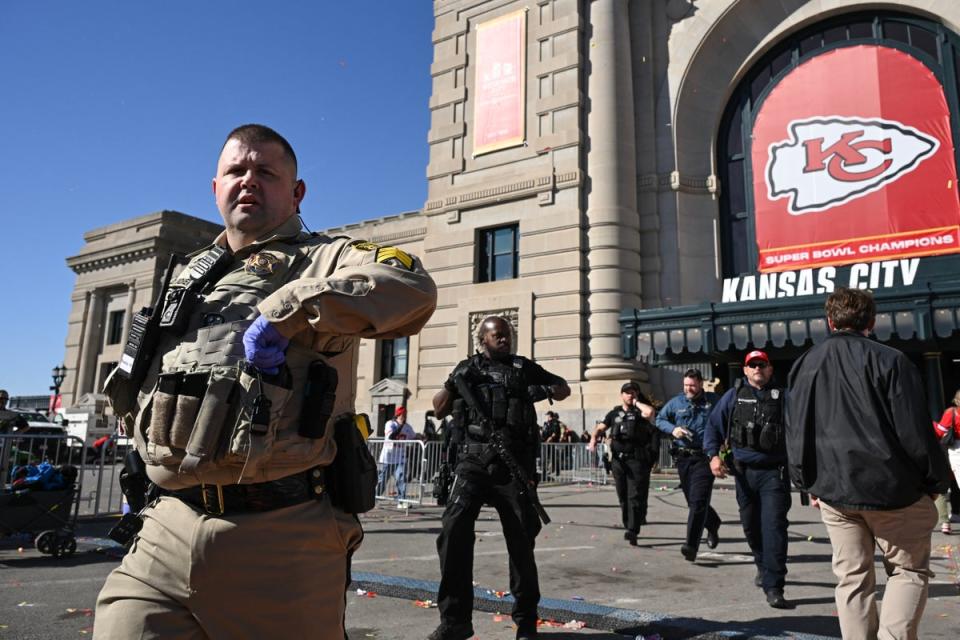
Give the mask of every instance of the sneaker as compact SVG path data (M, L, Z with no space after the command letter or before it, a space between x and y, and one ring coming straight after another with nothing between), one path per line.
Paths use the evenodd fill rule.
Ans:
M538 640L540 637L537 629L535 628L533 629L523 629L525 630L518 629L515 638L518 640Z
M777 609L788 609L793 607L785 598L782 590L778 589L771 589L765 592L767 604L770 606Z
M948 535L952 534L952 530L951 523L948 521L943 523L940 529L941 533Z
M442 623L428 636L427 640L468 640L474 636L474 631L471 623L465 623L450 625L446 625Z
M638 540L638 534L634 532L630 531L626 531L624 534L624 539L628 541L631 546L638 546L637 538Z
M708 548L714 549L718 546L719 542L718 530L714 530L707 532L706 540Z
M762 588L763 575L761 570L758 569L756 574L754 578L754 585L758 588Z
M685 544L680 547L681 553L685 560L689 562L695 562L697 555L697 550L693 549Z

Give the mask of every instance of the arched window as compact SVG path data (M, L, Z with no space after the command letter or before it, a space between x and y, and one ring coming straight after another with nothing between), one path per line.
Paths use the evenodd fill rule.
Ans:
M754 120L768 95L780 81L801 64L817 56L840 48L868 44L892 47L908 54L930 69L942 85L950 114L951 134L955 152L960 149L958 142L958 85L960 81L960 39L941 24L902 13L872 11L846 14L820 23L789 36L759 61L741 81L726 108L718 134L718 171L721 182L720 214L723 276L729 277L757 271L758 256L754 218L753 174L765 168L751 166L751 136Z

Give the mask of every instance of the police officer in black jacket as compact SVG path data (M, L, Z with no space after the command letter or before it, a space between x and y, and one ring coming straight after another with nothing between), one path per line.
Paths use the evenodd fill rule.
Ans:
M628 382L621 387L621 404L608 412L603 421L597 424L588 449L593 450L599 435L606 431L609 438L612 471L614 476L618 499L621 507L622 522L625 529L624 537L631 545L636 546L641 525L645 523L646 518L651 469L657 460L659 451L659 431L651 424L655 414L654 406L644 398L642 402L640 386L633 382Z
M755 349L745 356L744 377L723 395L712 411L704 436L704 450L710 458L710 467L715 477L722 478L731 472L735 475L736 493L743 530L758 569L755 584L764 590L767 602L772 607L782 609L791 607L783 593L786 575L788 512L791 505L790 482L786 468L787 460L785 444L784 389L773 380L773 369L767 353ZM730 455L725 455L729 444Z
M511 332L508 321L492 315L481 322L477 336L482 351L458 364L432 403L439 418L451 413L464 440L459 448L453 485L442 520L442 530L437 540L441 571L438 599L441 623L429 636L429 640L465 640L472 637L474 525L484 503L494 507L499 514L509 555L510 589L515 601L512 613L519 639L537 638L537 607L540 596L534 552L535 538L541 528L537 513L527 494L535 490L535 461L539 446L539 431L534 402L548 398L563 400L571 391L563 379L548 372L527 358L511 354ZM519 466L529 485L522 488L510 466ZM501 440L509 460L491 443Z

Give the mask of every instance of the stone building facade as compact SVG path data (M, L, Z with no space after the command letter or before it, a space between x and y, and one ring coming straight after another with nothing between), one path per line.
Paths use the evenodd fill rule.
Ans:
M736 361L736 351L681 349L685 357L643 363L634 358L637 327L623 320L632 311L669 310L720 302L730 251L724 201L739 186L718 155L730 126L731 102L743 94L745 81L762 85L783 70L769 57L814 29L818 47L886 42L901 36L889 25L919 21L922 29L903 26L904 48L925 46L919 41L923 28L941 40L960 29L960 4L951 0L479 0L435 0L426 201L422 211L369 220L326 231L397 246L420 256L439 286L438 309L420 335L399 341L364 341L359 349L358 408L384 420L402 402L418 430L430 401L455 363L472 353L471 331L484 313L506 313L515 326L517 350L570 381L573 395L553 408L573 427L590 426L618 400L621 383L638 379L658 398L679 392L679 370L696 365L710 376ZM71 374L65 387L72 394L99 380L103 364L114 360L84 328L119 309L141 304L156 281L160 259L139 259L136 276L110 267L88 270L106 240L105 229L88 233L88 247L69 263L79 274L67 350ZM110 250L134 257L135 220L109 232L131 248ZM111 287L119 283L137 295L116 298ZM831 44L839 29L847 42ZM103 293L94 303L89 288Z

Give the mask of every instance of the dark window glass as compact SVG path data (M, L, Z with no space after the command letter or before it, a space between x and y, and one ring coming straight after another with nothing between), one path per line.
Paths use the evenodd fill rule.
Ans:
M771 63L771 73L773 77L777 76L780 72L791 64L793 52L793 48L790 48L778 55Z
M727 138L727 157L730 158L737 155L742 154L743 150L741 126L742 114L742 107L738 106L735 110L729 125L729 134Z
M769 66L760 71L751 84L751 97L752 103L755 109L760 94L766 87L769 83L771 76Z
M111 345L118 344L122 341L123 337L124 321L125 311L121 310L109 312L108 321L107 339L106 344Z
M846 28L845 26L839 26L829 29L824 32L824 37L823 39L824 45L828 45L832 43L844 41L847 39Z
M874 36L873 29L873 25L872 21L865 21L861 22L855 22L848 25L849 32L849 36L851 39L856 38L871 38Z
M478 240L478 263L477 282L485 282L517 278L519 274L518 225L511 225L492 229L480 230Z
M403 337L390 340L384 340L381 345L381 378L391 378L406 381L408 374L408 360L409 338Z
M954 63L955 81L958 87L960 87L960 48L955 47L953 50Z
M936 34L924 28L911 25L909 28L910 39L913 46L925 52L935 60L939 61L938 49L939 50Z
M732 273L735 275L745 273L753 270L754 265L750 265L748 260L749 248L747 238L747 219L733 219L730 224L730 228L732 251Z
M728 164L728 175L727 179L726 192L729 199L729 210L733 213L741 212L746 210L745 188L744 175L744 160L732 161Z
M800 46L800 54L802 56L821 47L822 35L823 34L817 33L802 40Z
M906 24L894 21L885 21L883 27L885 37L905 44L909 44L908 28Z

